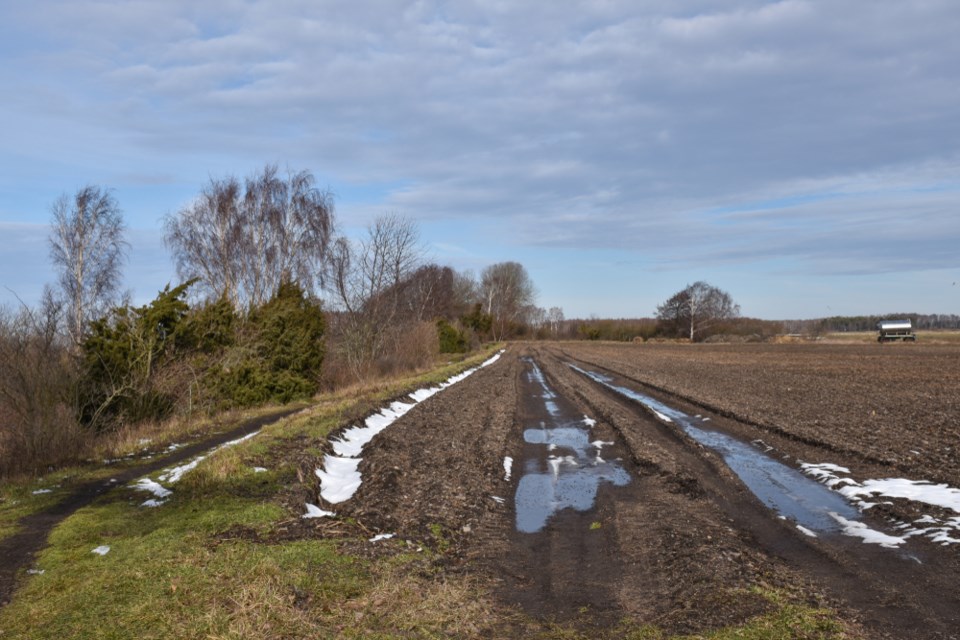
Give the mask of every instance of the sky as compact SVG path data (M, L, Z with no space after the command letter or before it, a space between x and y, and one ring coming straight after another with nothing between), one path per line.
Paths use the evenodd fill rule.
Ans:
M335 195L337 225L343 234L357 238L376 216L392 212L416 220L430 260L477 273L496 261L522 262L537 286L539 307L561 307L567 317L651 317L657 305L693 281L703 280L731 294L745 316L784 319L895 312L960 313L960 153L960 4L953 0L797 0L396 1L81 0L0 2L0 304L34 303L54 276L47 241L52 203L90 183L111 189L124 214L131 248L124 281L136 301L147 301L177 276L162 239L162 220L187 205L211 178L248 175L269 163L310 172Z

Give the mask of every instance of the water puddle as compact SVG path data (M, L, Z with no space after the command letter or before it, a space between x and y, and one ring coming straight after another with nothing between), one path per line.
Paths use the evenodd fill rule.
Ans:
M807 534L848 532L852 530L851 524L859 519L859 511L840 495L793 468L767 455L752 445L722 433L704 428L705 419L690 416L641 393L616 383L613 377L569 365L575 370L612 390L649 408L663 421L676 424L693 439L720 454L726 463L761 501L781 516L794 521L800 530Z
M535 413L541 416L537 424L527 426L524 432L525 448L515 498L516 524L517 530L526 533L541 531L553 514L567 508L583 511L592 508L601 482L621 486L629 484L630 476L619 462L616 445L612 442L605 442L591 438L595 421L563 406L561 401L549 386L538 366L531 359L525 358L527 364L526 381L533 395ZM611 452L606 456L614 459L610 461L603 459L604 448Z

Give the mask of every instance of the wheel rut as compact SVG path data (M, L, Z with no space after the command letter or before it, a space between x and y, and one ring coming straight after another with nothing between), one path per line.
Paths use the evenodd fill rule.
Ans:
M693 440L677 427L652 418L651 411L572 370L567 364L576 363L586 368L597 366L576 361L557 349L543 349L538 355L564 382L564 392L577 398L617 425L639 465L656 473L691 478L691 483L752 547L762 551L775 571L793 573L799 582L805 582L844 606L870 630L871 636L903 638L955 638L960 620L960 581L954 572L939 569L951 566L953 550L920 543L908 553L885 549L837 534L813 539L799 532L792 523L781 519L758 499L715 452ZM639 390L681 410L708 414L703 408L624 378ZM738 434L749 433L749 428L721 415L711 414L711 428ZM872 523L879 527L886 523Z

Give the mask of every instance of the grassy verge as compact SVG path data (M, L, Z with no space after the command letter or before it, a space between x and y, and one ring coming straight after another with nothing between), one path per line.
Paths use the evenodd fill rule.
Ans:
M261 435L209 456L174 486L174 494L159 508L142 508L143 495L122 487L65 520L51 535L50 544L35 562L43 574L27 576L12 603L0 610L0 638L367 638L502 637L577 638L598 637L595 631L585 633L575 625L555 626L529 619L498 604L489 587L468 574L445 572L441 549L400 540L370 541L367 534L347 521L301 519L302 505L291 503L291 492L303 481L301 463L317 453L332 429L404 392L440 381L488 357L488 353L422 375L323 396L311 409L265 428ZM775 612L739 629L721 631L703 638L844 638L827 612L784 604ZM609 637L666 638L658 629L625 623ZM110 547L104 556L93 551Z

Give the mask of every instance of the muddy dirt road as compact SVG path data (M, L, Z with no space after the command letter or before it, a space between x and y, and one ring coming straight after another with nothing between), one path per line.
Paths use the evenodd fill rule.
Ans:
M848 533L858 527L895 537L884 517L843 505L821 508L815 490L805 494L790 483L810 480L794 468L784 478L758 484L781 484L816 514L808 520L760 492L736 472L732 450L746 457L749 468L782 467L780 449L751 441L771 437L756 426L642 384L626 371L600 368L596 360L565 351L560 345L515 345L495 363L406 413L371 443L359 468L365 480L353 499L338 506L338 514L357 517L366 527L415 539L431 538L453 550L451 570L469 571L494 584L503 600L543 620L558 620L613 636L624 620L653 624L671 633L691 633L742 622L771 606L761 593L774 590L798 602L832 605L854 633L881 638L956 638L960 631L960 567L957 546L943 547L920 535L889 549ZM750 450L774 461L751 462ZM806 454L815 453L815 445L800 443ZM712 441L697 441L698 432L711 434Z

